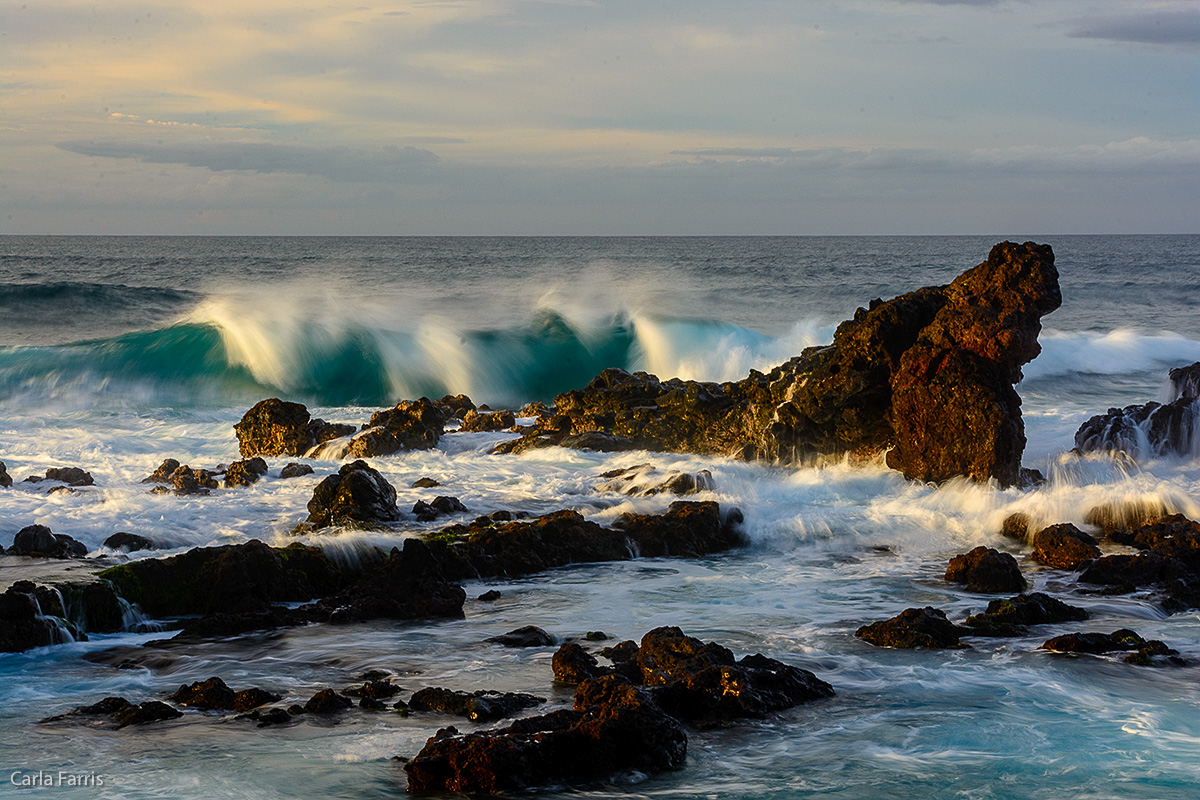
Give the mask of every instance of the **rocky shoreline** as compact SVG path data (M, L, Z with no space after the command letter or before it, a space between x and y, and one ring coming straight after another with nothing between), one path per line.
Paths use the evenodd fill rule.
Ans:
M318 482L293 533L331 535L350 530L403 531L403 546L368 551L354 566L332 559L319 547L297 542L279 548L257 540L105 565L89 579L48 584L17 581L0 594L0 652L16 652L131 628L149 615L176 631L171 646L302 625L462 618L467 580L519 578L577 565L651 558L710 558L745 546L741 511L708 499L676 500L661 514L627 514L603 526L568 508L527 518L504 510L476 516L456 497L440 494L404 510L393 485L367 460L409 450L429 450L453 434L504 430L517 434L491 451L509 459L542 447L683 452L789 466L839 459L882 460L909 479L937 483L960 479L1009 487L1035 487L1042 477L1020 465L1026 439L1015 384L1039 350L1040 319L1062 302L1050 247L1005 243L950 284L872 302L839 327L831 345L810 349L778 368L731 383L701 383L609 369L584 387L515 411L488 409L461 395L403 401L358 425L313 419L305 406L273 398L255 404L235 427L241 460L204 469L169 459L145 479L151 492L182 496L241 490L268 475L288 479L314 473L306 463L271 464L267 458L300 457L346 460ZM553 681L577 686L572 707L524 717L544 701L536 695L426 687L405 700L385 677L318 693L304 703L276 707L281 695L258 687L235 692L214 676L159 701L111 697L44 720L48 724L91 722L120 728L177 719L183 707L235 713L263 728L342 711L456 714L478 723L519 715L509 727L463 734L453 727L440 729L404 766L411 792L497 792L598 781L628 769L649 773L680 768L686 755L688 729L766 715L834 695L835 688L808 671L755 653L736 659L730 649L686 636L678 627L658 627L641 638L593 651L588 638L562 643L553 656ZM1200 607L1200 524L1164 508L1129 505L1089 513L1096 536L1064 521L1035 527L1029 517L1012 516L998 533L1040 566L1074 578L1073 593L1142 596L1171 613ZM910 608L889 619L863 625L855 635L872 646L960 650L1030 633L1030 628L1085 621L1088 612L1046 592L1031 592L1013 554L983 545L952 559L944 577L967 592L994 595L984 611L956 623L936 607ZM1114 409L1085 423L1076 438L1078 450L1137 455L1190 452L1200 364L1170 372L1178 396L1169 403ZM1132 665L1188 664L1170 645L1121 630L1064 632L1047 638L1040 648L1052 653L1117 654ZM636 497L687 496L716 489L709 472L660 472L650 463L598 475L596 489ZM17 531L9 555L32 559L80 559L88 548L39 524ZM95 485L91 475L79 467L51 467L24 480L67 492ZM104 544L125 554L157 548L154 538L120 532ZM498 644L557 645L535 629ZM1138 453L1133 429L1150 432L1151 452ZM425 476L412 485L436 490L439 481ZM0 492L14 483L0 462Z

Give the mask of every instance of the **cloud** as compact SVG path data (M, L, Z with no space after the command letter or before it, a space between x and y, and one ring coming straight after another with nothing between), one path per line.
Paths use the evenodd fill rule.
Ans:
M374 183L405 180L422 174L441 159L430 151L409 146L387 146L373 150L340 147L258 142L227 142L200 140L160 143L111 140L79 140L57 143L59 149L87 156L136 159L141 162L159 164L180 164L208 169L215 172L242 171L261 173L290 173L316 176L338 181Z
M1087 38L1156 45L1178 45L1195 46L1200 45L1200 8L1167 8L1120 16L1110 16L1078 21L1068 35L1074 38Z

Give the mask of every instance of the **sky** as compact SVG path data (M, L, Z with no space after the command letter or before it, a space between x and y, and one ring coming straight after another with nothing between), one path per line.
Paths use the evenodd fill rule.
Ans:
M1200 233L1200 0L378 0L358 4L323 0L0 0L0 234L659 235L989 234L994 233Z

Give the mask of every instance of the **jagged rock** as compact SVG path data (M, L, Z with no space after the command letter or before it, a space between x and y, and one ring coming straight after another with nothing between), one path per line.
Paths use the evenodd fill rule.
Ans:
M441 729L405 767L411 792L497 793L523 790L552 783L594 781L629 769L651 774L681 767L686 755L687 738L677 722L662 711L644 691L612 675L582 683L576 692L574 709L520 720L507 728L462 735L454 728Z
M516 452L548 444L580 446L573 436L592 435L647 449L720 455L792 463L848 455L869 458L886 451L889 465L915 480L942 481L959 476L1011 485L1020 483L1020 457L1025 443L1019 398L1012 386L1020 377L1020 367L1039 353L1040 318L1061 305L1057 274L1049 246L1005 242L995 246L985 262L959 276L948 286L921 289L886 302L876 300L838 328L831 346L812 348L766 374L755 372L738 383L703 383L607 369L583 389L560 394L555 400L557 415L493 452Z
M1095 539L1069 523L1062 523L1039 530L1032 538L1032 558L1040 563L1061 569L1075 570L1101 555Z
M958 639L967 631L949 622L943 612L933 607L907 609L891 619L860 627L854 635L873 645L900 648L952 649L966 647Z
M6 465L0 460L0 487L4 488L8 488L12 486L13 481L7 470Z
M614 646L604 648L600 651L600 655L609 659L616 664L620 664L631 660L636 657L639 647L638 643L631 640L627 640L621 642Z
M228 710L244 712L265 704L279 701L281 696L256 687L236 692L228 687L220 678L214 676L204 681L182 686L167 699L180 705L211 710Z
M1030 519L1028 515L1023 513L1018 512L1010 515L1004 519L1000 532L1002 536L1024 542L1029 533Z
M226 469L224 483L227 488L239 486L248 486L258 481L268 470L268 464L260 456L244 460L232 462Z
M110 568L100 573L100 577L110 581L127 601L139 603L146 612L159 616L217 612L230 613L264 610L271 602L301 601L334 593L344 585L346 579L319 549L296 544L283 548L271 548L256 539L243 544L194 549L176 556L138 560Z
M542 401L534 401L524 405L516 412L516 416L522 418L537 418L539 419L553 416L554 409L546 406Z
M610 669L600 666L597 660L580 645L573 642L569 642L562 645L555 653L552 659L552 665L555 681L574 684L580 683L588 679L611 673ZM638 645L634 644L635 652Z
M403 450L426 450L436 447L443 433L447 414L423 397L413 401L402 401L393 408L374 413L367 424L351 438L348 444L348 455L355 458L383 456Z
M423 522L431 521L440 516L469 511L467 507L461 503L457 497L443 496L437 496L433 501L427 502L420 500L415 503L411 512L416 515L417 520Z
M370 680L359 686L350 687L344 690L343 694L353 697L369 698L378 700L390 698L400 691L400 687L385 679Z
M662 517L630 517L623 530L608 529L588 521L574 511L560 511L529 521L452 527L427 536L426 541L449 579L525 575L568 564L631 559L635 554L691 556L726 550L741 543L742 539L736 528L738 517L731 512L725 523L721 524L719 507L715 502L693 503L679 501Z
M1094 507L1084 514L1083 523L1100 528L1104 535L1113 538L1136 529L1145 524L1167 516L1172 512L1165 504L1156 499L1145 499L1116 503L1107 503Z
M276 397L259 402L248 411L234 428L242 457L248 459L258 455L269 456L289 455L302 456L315 446L329 440L352 434L356 429L350 425L329 423L319 419L311 419L307 408L302 404L283 401Z
M427 477L423 477L418 479L411 484L411 488L433 488L441 486L442 484L431 478Z
M513 427L517 423L514 414L510 411L481 412L474 410L469 410L461 417L462 423L459 429L460 432L479 432L505 430Z
M1027 585L1014 556L981 545L966 553L952 558L945 573L945 580L965 584L967 591L985 593L1023 591Z
M597 491L608 491L621 493L636 497L652 496L661 493L684 495L713 490L715 486L711 473L707 470L702 470L696 473L686 473L676 470L660 473L654 465L644 464L632 467L612 470L601 474L606 481L596 486Z
M453 395L446 395L439 399L435 404L444 414L447 419L452 417L463 420L466 414L476 409L475 405L470 398L463 394Z
M484 640L490 643L500 644L507 647L520 648L553 646L555 639L541 627L529 625Z
M1159 516L1141 523L1123 532L1113 532L1110 537L1122 544L1179 558L1189 562L1194 560L1192 551L1195 550L1197 537L1200 537L1200 524L1187 518L1180 514L1172 514Z
M87 555L88 549L84 544L65 534L54 534L48 527L36 524L24 527L15 535L12 546L6 551L9 555L23 555L44 558L79 558Z
M172 485L170 490L160 486L154 487L151 491L155 493L173 493L177 495L207 495L211 489L217 488L218 484L212 472L204 469L193 469L187 465L181 465L175 459L168 459L149 476L141 481Z
M430 617L461 617L466 594L462 588L447 581L427 545L419 539L405 540L403 551L394 547L386 560L340 594L316 603L317 607L328 610L332 622L357 621L381 618L394 619L410 619Z
M1128 629L1120 629L1109 634L1099 633L1074 633L1055 637L1047 641L1039 648L1059 652L1100 654L1117 651L1137 651L1126 657L1125 662L1143 665L1150 664L1152 656L1175 656L1179 653L1160 640L1145 640L1133 631Z
M414 692L407 705L410 711L440 712L464 717L477 722L486 722L510 716L518 712L546 702L544 698L522 693L487 691L465 692L436 687L430 687Z
M36 483L45 480L57 481L70 486L89 486L95 484L91 474L78 467L67 467L65 468L51 468L46 470L45 476L30 476L27 481Z
M125 631L125 610L118 595L108 582L101 581L64 583L57 586L63 600L72 611L73 620L85 631L100 633L112 633Z
M118 532L105 539L104 546L114 550L121 550L127 552L132 552L151 549L156 549L155 543L149 538L139 535L126 532Z
M21 581L8 588L0 597L0 652L20 652L37 647L47 646L63 641L60 624L44 616L34 585L27 581Z
M157 469L141 481L144 483L168 483L172 482L172 475L181 465L178 460L171 458L166 458Z
M485 592L475 599L479 601L484 602L493 602L501 598L502 594L497 590L490 590Z
M377 471L361 459L342 466L337 474L328 476L318 484L308 504L309 516L307 521L319 527L360 523L392 522L400 519L400 512L396 505L396 492L394 487Z
M313 474L314 470L310 465L293 462L290 462L281 469L280 475L281 479L288 479Z
M964 624L970 629L970 635L991 636L1021 636L1027 633L1025 626L1032 625L1085 620L1090 617L1086 610L1070 605L1043 593L1037 592L990 602L985 613L969 616Z
M1195 451L1199 407L1197 403L1200 366L1199 362L1186 367L1171 369L1168 374L1173 388L1173 397L1165 405L1155 402L1128 406L1122 409L1110 408L1105 414L1094 416L1081 426L1075 436L1075 447L1081 451L1123 452L1135 456L1150 456L1171 454L1190 455Z
M284 708L275 707L267 709L257 709L239 717L252 720L258 723L257 727L261 728L274 725L285 724L291 721L291 714Z
M117 729L136 724L144 724L178 718L183 716L181 712L160 701L147 701L140 704L135 704L122 697L108 697L92 705L78 707L70 712L41 720L42 723L62 721L80 717L107 717Z
M346 709L353 707L353 703L350 699L338 694L332 688L327 688L320 691L308 700L303 707L304 712L321 715L333 714Z

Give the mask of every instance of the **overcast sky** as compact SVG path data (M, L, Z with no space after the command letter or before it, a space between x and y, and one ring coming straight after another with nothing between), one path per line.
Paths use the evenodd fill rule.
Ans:
M0 233L335 234L859 234L1200 232L1200 1L1079 0L364 0L363 5L317 0L0 0Z

